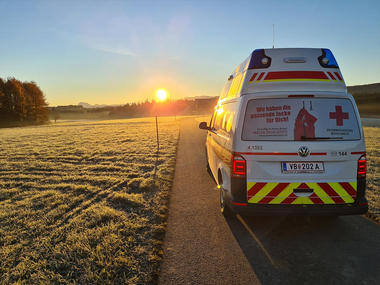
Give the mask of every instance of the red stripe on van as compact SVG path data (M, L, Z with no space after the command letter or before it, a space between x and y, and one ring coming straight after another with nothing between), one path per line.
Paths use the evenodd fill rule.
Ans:
M297 153L287 153L269 152L236 152L233 154L240 155L268 155L291 156L296 156L299 154ZM322 156L327 155L327 153L310 153L311 156ZM353 154L352 152L351 154Z
M336 79L334 75L330 72L327 72L329 76L330 76L333 81L336 81Z
M351 152L351 155L355 155L360 154L365 155L366 153L366 151L362 152Z
M308 197L314 204L324 204L324 202L315 194L317 193L314 193Z
M330 197L335 203L344 204L345 204L345 202L328 183L318 183L318 184Z
M316 97L313 95L288 95L289 98L300 97L300 98L305 97Z
M256 81L260 81L264 75L266 73L262 72L259 77L258 77Z
M293 192L289 195L289 197L283 200L280 204L290 204L295 200L298 198Z
M357 191L352 187L350 183L346 182L340 182L339 184L344 188L347 193L354 199L356 199Z
M250 80L249 79L249 83L253 82L258 73L254 73Z
M289 79L312 79L329 80L329 79L324 72L320 71L279 71L277 72L269 72L266 77L265 80L279 80L284 79L282 80Z
M271 192L267 194L265 198L262 199L257 203L262 204L267 204L279 195L290 183L279 183Z
M334 73L339 80L342 81L343 80L339 73L338 72L334 72Z
M287 153L267 152L263 153L265 152L237 152L233 154L242 155L281 155L286 156L299 155L296 153Z
M266 184L267 186L267 183L257 182L254 186L249 189L247 195L248 200L252 197L256 195Z

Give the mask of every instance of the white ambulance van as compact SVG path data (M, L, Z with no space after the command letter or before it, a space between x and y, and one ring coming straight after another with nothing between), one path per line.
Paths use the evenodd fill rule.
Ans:
M208 167L220 189L220 202L221 212L226 216L237 214L285 215L299 214L330 216L364 214L368 211L368 203L365 197L366 179L366 151L364 137L359 114L353 96L348 94L344 80L334 56L329 49L311 48L284 48L282 49L257 49L235 69L228 79L221 94L210 123L202 122L199 127L207 130L206 154Z

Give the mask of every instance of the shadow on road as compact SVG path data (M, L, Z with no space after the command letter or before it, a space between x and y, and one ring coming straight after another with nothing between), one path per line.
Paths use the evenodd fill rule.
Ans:
M255 273L262 284L380 284L380 226L373 222L361 216L349 216L333 218L311 218L310 223L306 223L304 217L293 218L289 217L282 218L276 217L243 217L239 216L227 220L228 225Z

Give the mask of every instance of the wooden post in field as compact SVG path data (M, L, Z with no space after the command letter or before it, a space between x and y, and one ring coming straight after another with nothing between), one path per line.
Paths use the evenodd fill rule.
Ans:
M159 138L158 129L158 125L157 116L155 117L156 121L156 125L157 139L157 154L159 151Z

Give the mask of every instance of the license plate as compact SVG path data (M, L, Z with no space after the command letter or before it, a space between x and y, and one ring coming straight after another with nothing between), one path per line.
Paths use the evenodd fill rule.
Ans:
M282 162L282 173L324 173L324 167L323 162Z

